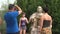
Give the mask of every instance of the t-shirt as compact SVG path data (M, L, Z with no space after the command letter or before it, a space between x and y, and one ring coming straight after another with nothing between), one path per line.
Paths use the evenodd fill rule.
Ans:
M7 28L6 26L6 32L9 33L14 33L19 31L18 25L17 21L18 11L12 11L14 12L8 11L4 16L5 22L6 20L6 24Z

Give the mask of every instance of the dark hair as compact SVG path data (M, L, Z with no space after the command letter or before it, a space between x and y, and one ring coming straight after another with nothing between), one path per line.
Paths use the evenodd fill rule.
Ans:
M9 4L8 9L10 10L15 7L14 4Z
M43 11L46 13L48 13L48 7L43 7Z
M22 15L27 14L24 12L22 12Z

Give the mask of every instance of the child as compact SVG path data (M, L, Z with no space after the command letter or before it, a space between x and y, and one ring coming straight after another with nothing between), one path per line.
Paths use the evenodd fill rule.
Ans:
M26 17L25 18L25 13L23 11L22 16L20 19L19 28L20 26L20 34L22 34L23 31L23 34L26 34L26 23L28 23L28 21Z

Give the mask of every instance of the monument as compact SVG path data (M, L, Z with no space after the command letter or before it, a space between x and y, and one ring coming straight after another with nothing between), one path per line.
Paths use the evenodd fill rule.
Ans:
M43 14L43 11L41 6L38 6L37 11L38 12L33 13L30 17L30 22L32 22L31 29L31 34L40 34L39 30L40 28L39 24L40 18Z

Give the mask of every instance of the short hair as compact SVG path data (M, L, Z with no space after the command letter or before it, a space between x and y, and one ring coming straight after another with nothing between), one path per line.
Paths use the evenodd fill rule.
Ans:
M49 11L48 7L43 7L43 11L46 13L48 13L48 9Z
M8 9L10 10L15 7L14 4L9 4Z
M22 12L22 15L27 14L24 12Z

